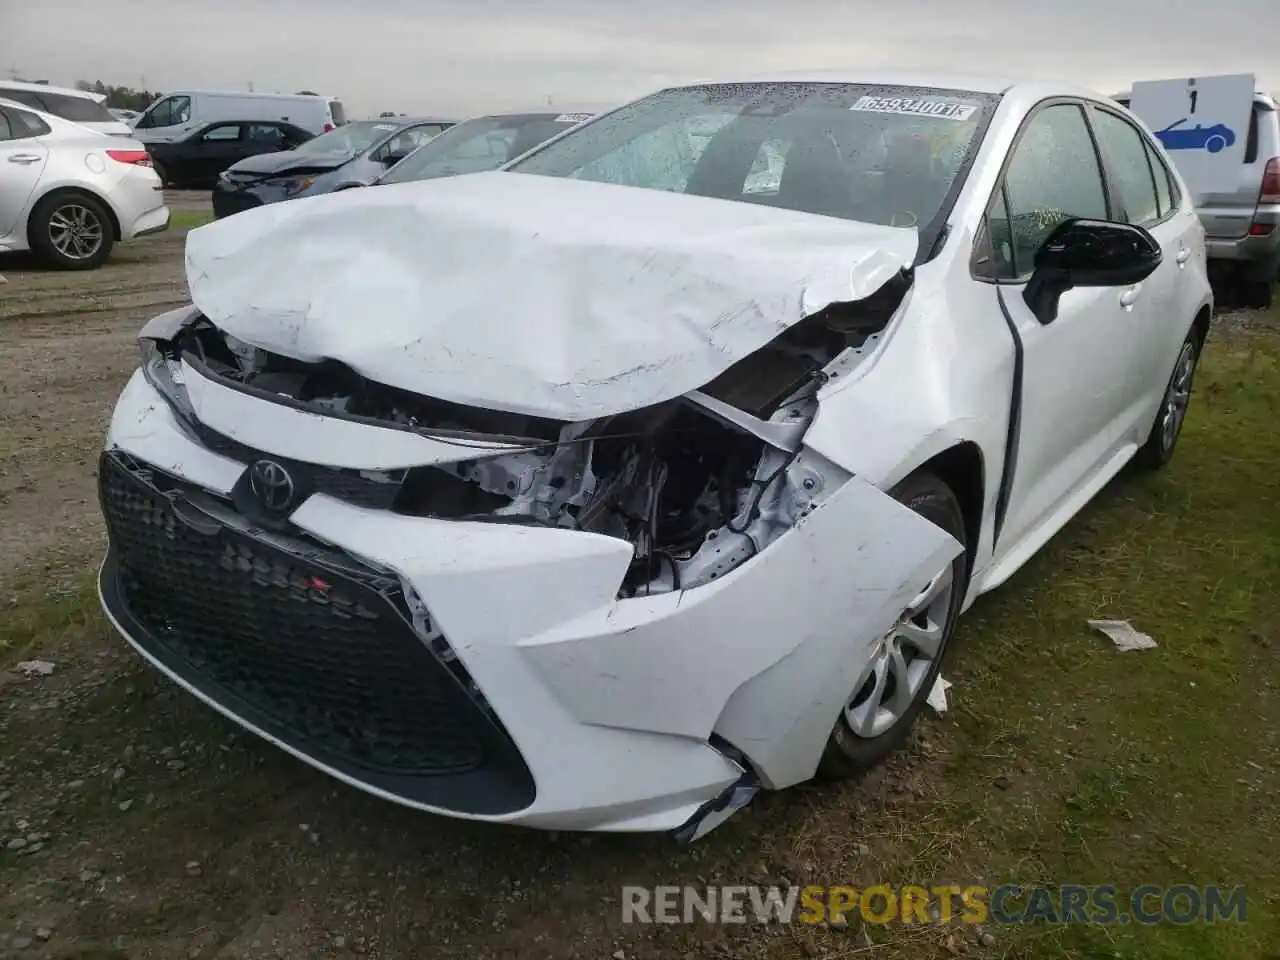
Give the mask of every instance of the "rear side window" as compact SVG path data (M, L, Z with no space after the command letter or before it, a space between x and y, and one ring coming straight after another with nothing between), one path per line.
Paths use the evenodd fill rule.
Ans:
M7 115L4 111L0 111L0 142L6 141L12 139L10 122Z
M341 126L347 123L344 107L341 101L336 99L329 102L330 115L334 126Z
M73 122L117 122L104 105L92 99L51 93L41 93L40 97L47 104L48 112Z
M242 127L238 124L225 124L209 128L199 139L208 142L217 142L234 141L240 139Z
M23 111L11 111L10 116L13 138L36 137L51 133L51 129L47 123L37 115Z
M1137 128L1119 116L1108 111L1092 109L1096 133L1101 146L1108 158L1127 216L1128 222L1141 225L1150 225L1162 217L1155 178L1143 136Z
M1259 153L1259 134L1260 126L1264 119L1264 115L1274 113L1255 101L1251 114L1245 150L1244 163L1249 164L1257 162Z

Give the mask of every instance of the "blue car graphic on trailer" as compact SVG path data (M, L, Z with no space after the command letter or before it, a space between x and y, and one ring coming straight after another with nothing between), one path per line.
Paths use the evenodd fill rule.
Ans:
M1216 153L1235 143L1236 135L1231 129L1221 123L1206 127L1197 124L1194 128L1174 129L1187 122L1187 118L1183 118L1154 134L1168 151L1205 149L1210 153Z

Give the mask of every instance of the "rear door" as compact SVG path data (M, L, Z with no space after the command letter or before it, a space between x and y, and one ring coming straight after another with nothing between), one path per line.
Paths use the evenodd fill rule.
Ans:
M0 236L5 236L24 227L19 222L47 161L48 149L37 137L42 132L46 133L50 130L39 117L15 108L0 108Z
M1181 211L1174 202L1175 184L1146 134L1121 114L1095 102L1089 107L1094 131L1107 166L1114 200L1113 218L1144 227L1157 239L1165 256L1155 273L1137 285L1137 297L1124 319L1138 338L1135 377L1125 408L1116 422L1117 439L1144 440L1150 410L1163 390L1174 352L1180 345L1194 317L1185 310L1191 286L1184 281L1187 267L1196 247L1200 221L1193 210Z

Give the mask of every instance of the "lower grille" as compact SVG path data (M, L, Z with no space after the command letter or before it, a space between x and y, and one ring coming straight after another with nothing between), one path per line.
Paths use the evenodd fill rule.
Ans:
M219 218L227 216L263 205L261 199L251 193L244 191L231 192L216 188L213 192L212 203L215 217Z
M428 650L407 620L398 583L346 557L329 563L321 548L292 551L239 530L195 506L199 494L118 454L106 453L100 465L100 495L110 537L110 551L103 575L104 602L134 642L197 690L247 722L325 766L406 800L462 811L493 814L520 809L532 802L534 791L529 771L500 724L468 695L462 682Z

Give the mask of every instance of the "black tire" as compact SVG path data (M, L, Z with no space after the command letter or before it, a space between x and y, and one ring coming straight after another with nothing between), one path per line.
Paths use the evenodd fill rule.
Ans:
M29 242L34 253L46 263L60 269L71 270L89 270L101 266L109 257L114 241L114 228L112 219L104 203L89 194L62 192L43 198L33 210L28 227ZM56 217L65 223L68 219L91 226L86 228L95 230L100 241L90 254L79 257L70 255L59 248L51 234Z
M818 775L825 779L845 779L859 776L882 761L904 743L935 681L954 632L968 585L968 552L962 551L952 564L953 589L939 650L914 700L893 726L875 738L864 738L853 732L842 709L819 764ZM954 492L941 479L926 471L921 471L910 476L890 492L895 499L948 532L962 544L967 546L963 513Z
M153 160L153 168L160 180L163 187L169 187L172 185L167 176L167 172L164 166L160 162Z
M1158 412L1147 438L1134 457L1135 465L1144 470L1155 470L1164 467L1171 459L1175 450L1189 406L1195 375L1203 344L1199 333L1194 327L1188 333L1181 346L1166 385ZM1170 406L1176 390L1185 389L1186 399L1171 431L1165 429L1170 414ZM1190 367L1183 386L1178 386L1184 363L1189 358Z

